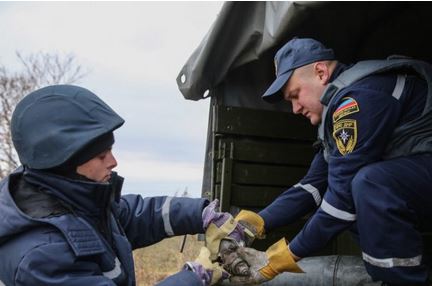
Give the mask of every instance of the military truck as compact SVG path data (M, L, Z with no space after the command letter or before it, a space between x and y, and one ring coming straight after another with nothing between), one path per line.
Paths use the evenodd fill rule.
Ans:
M241 209L259 210L267 205L286 189L300 180L307 170L314 153L313 144L317 138L316 131L307 120L292 113L290 103L267 104L260 97L274 79L274 55L281 46L294 37L310 37L321 41L325 46L333 48L338 59L347 64L366 59L384 59L391 55L402 55L432 62L432 42L429 38L432 33L430 18L432 11L432 3L424 2L226 2L208 33L181 70L177 78L178 87L187 100L210 100L207 141L202 192L203 197L220 200L222 210L235 214ZM315 255L359 255L359 249L348 233L343 233L336 238L323 250ZM282 236L292 238L301 228L308 217L304 217L301 221L268 234L267 240L258 242L253 246L261 250ZM430 234L424 234L426 244L431 241Z

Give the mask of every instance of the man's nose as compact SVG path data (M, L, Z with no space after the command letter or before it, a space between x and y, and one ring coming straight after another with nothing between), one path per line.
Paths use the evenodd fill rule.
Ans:
M109 159L109 168L112 169L116 167L117 166L117 162L116 159L111 151L110 151L108 155L109 156L108 161Z
M302 106L295 101L292 101L292 110L294 114L298 114L301 113Z

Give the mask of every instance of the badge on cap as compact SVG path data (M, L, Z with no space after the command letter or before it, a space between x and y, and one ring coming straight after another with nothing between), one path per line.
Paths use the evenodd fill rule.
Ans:
M334 129L333 133L333 137L336 143L338 149L341 155L345 156L347 154L351 153L354 149L356 145L357 141L357 127L356 120L352 119L345 119L334 123L333 128Z

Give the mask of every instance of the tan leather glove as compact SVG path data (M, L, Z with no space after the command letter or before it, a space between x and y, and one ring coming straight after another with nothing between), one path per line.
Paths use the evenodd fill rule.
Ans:
M251 211L246 210L242 210L234 219L243 227L245 244L248 246L250 246L255 238L260 239L265 239L265 233L264 222L263 218L256 213Z
M258 251L254 249L245 247L239 247L237 251L238 255L249 264L249 275L245 276L232 276L229 282L233 285L249 285L260 284L270 280L282 272L286 272L303 273L303 271L296 263L293 255L290 251L284 238L283 238L271 246L264 252Z

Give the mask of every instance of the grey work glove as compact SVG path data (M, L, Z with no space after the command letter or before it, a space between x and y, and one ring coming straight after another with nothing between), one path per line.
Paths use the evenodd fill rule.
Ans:
M246 247L239 247L236 251L238 257L246 262L249 266L248 276L232 276L229 282L233 285L251 285L260 284L270 280L282 272L290 272L301 273L303 272L296 263L288 247L284 238L283 238L271 246L264 252L258 251L254 249Z
M230 277L230 285L251 285L260 284L265 282L269 280L262 275L259 270L264 267L268 264L267 256L266 256L265 252L258 251L252 248L242 247L236 251L239 258L247 262L249 266L248 275L244 276L238 276L240 275Z

